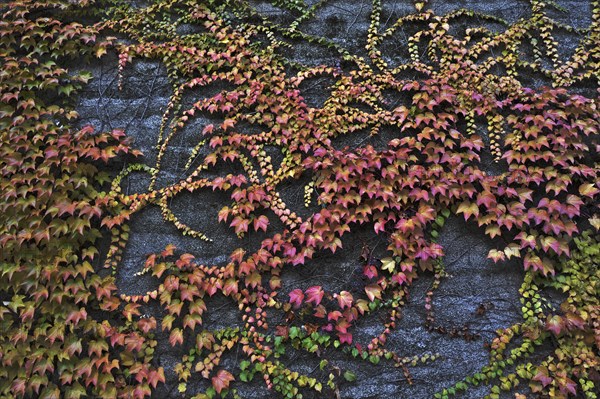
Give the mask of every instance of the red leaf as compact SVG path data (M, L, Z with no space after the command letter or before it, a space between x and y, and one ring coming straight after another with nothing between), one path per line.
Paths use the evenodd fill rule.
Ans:
M353 334L345 332L347 333L338 332L338 336L341 344L342 343L352 344L352 335Z
M377 284L370 284L365 287L365 291L370 301L374 301L375 299L376 298L381 299L381 294L382 288Z
M565 315L568 327L571 329L578 329L582 330L584 329L586 324L584 320L579 315L572 313L566 313Z
M216 391L219 395L223 389L228 389L230 382L234 381L235 379L232 374L225 370L219 370L216 376L211 379L213 387L214 387Z
M327 320L330 321L332 320L337 321L341 316L342 318L342 313L339 311L336 310L331 312L327 315Z
M539 256L536 255L532 253L527 253L525 257L524 258L524 266L525 270L530 270L528 269L532 268L537 271L542 271L544 268L542 261Z
M169 339L171 346L175 346L177 344L183 344L183 332L180 328L176 328L171 331Z
M538 367L538 372L532 379L532 380L537 381L541 383L544 388L552 382L552 378L548 376L548 372L546 368L544 367Z
M236 279L232 278L226 280L224 285L223 288L223 293L227 296L231 296L231 294L237 294L238 292L238 283Z
M180 256L180 257L176 262L176 266L181 269L190 265L191 261L195 258L193 254L185 253Z
M545 327L547 330L552 332L555 336L559 336L565 327L563 318L557 315L553 315L555 316L548 316L546 321L546 325Z
M235 229L236 234L240 234L244 233L248 231L249 222L248 219L243 218L239 216L236 216L232 221L230 225L230 227L234 227Z
M567 377L563 377L565 378L561 378L561 383L559 386L560 391L565 394L568 392L572 394L574 397L577 396L577 384L572 380Z
M225 119L222 125L222 126L223 131L227 131L226 130L235 126L235 120L231 119Z
M405 273L396 273L398 274L394 274L391 279L400 285L405 284L403 283L407 282L407 277Z
M156 259L156 254L150 254L146 259L145 264L145 268L151 268L154 266Z
M366 265L363 270L363 274L370 279L377 277L378 273L376 267L372 265Z
M25 395L26 382L26 380L24 379L17 378L12 382L11 387L11 391L15 394Z
M266 232L267 230L267 226L269 225L269 221L267 217L264 215L260 215L260 216L254 219L253 223L255 231L257 231L261 229Z
M237 263L241 263L243 260L244 256L246 252L245 250L241 248L236 248L238 249L234 250L230 256L230 260L233 262Z
M151 370L149 373L148 378L148 382L154 389L158 385L158 381L164 384L166 380L165 381L164 369L161 367L159 367L158 370Z
M202 130L202 134L205 135L209 134L213 132L214 126L213 124L209 124Z
M140 319L137 323L138 327L141 330L145 333L147 333L151 330L152 330L156 329L157 325L156 319L153 317L149 317L151 318L144 318Z
M341 309L348 307L349 309L352 305L353 301L353 297L351 293L347 291L342 291L338 294L334 295L337 299L339 305Z
M324 291L322 290L321 286L314 286L310 287L305 291L307 296L307 302L312 303L316 306L321 302L324 295Z
M544 236L540 239L541 245L542 247L545 252L548 252L550 248L554 250L555 253L560 254L562 251L560 247L560 243L554 237L550 236Z
M161 257L165 257L173 255L174 251L176 248L176 246L172 244L168 244L165 248L161 253Z
M304 300L304 293L299 289L295 289L289 293L290 299L289 303L290 302L296 308L298 308L302 305L302 301Z

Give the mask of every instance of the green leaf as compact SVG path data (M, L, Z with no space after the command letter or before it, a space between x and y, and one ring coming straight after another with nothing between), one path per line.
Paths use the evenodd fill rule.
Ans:
M61 94L65 94L66 96L70 96L71 94L75 89L75 88L73 85L67 84L60 87L59 86L58 92Z
M328 362L326 359L325 359L321 360L321 361L319 365L320 370L322 370L327 366Z
M343 375L344 379L349 382L353 382L355 381L357 377L356 376L353 372L346 370Z
M242 370L246 370L251 364L251 362L247 360L244 360L240 362L240 369Z

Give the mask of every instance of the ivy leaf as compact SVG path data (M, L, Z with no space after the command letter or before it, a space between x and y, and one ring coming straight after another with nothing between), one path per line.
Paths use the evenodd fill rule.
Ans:
M569 393L574 397L578 396L577 395L577 385L574 381L567 377L564 377L560 378L559 388L561 392L561 393L565 394ZM559 380L559 378L556 379Z
M171 331L169 338L169 342L173 347L177 344L183 344L183 332L180 328L176 328Z
M338 332L338 336L341 344L346 343L349 345L352 344L353 337L351 333L345 332Z
M570 312L565 314L567 326L571 329L577 329L581 330L585 329L586 324L583 318L577 314L571 313Z
M505 259L505 254L503 251L499 251L495 249L491 249L488 254L486 258L491 259L496 263L499 261L504 261Z
M301 306L304 299L304 294L301 289L294 289L289 293L290 301L289 301L296 309L301 307L299 306Z
M198 314L186 314L183 319L183 323L182 324L184 329L189 327L192 331L195 329L196 325L201 325L202 323L202 316Z
M64 84L66 85L62 85L58 88L58 92L61 94L65 94L66 96L70 96L71 94L75 89L75 88L73 85L69 84Z
M506 255L507 259L511 259L511 257L515 257L520 258L521 256L519 245L514 243L510 243L504 250L504 254Z
M372 283L374 284L370 284L365 287L365 291L370 301L372 302L376 299L374 298L381 299L381 293L382 289L378 284Z
M220 394L223 390L228 388L231 382L235 380L232 374L225 370L219 370L216 376L211 378L212 385L217 393Z
M235 120L231 119L225 119L222 125L222 126L223 131L227 131L226 130L235 126Z
M354 382L356 379L357 378L355 374L352 372L348 370L346 370L343 375L345 380L349 382Z
M348 307L349 309L352 305L353 301L353 297L351 293L347 291L342 291L338 294L333 296L338 297L336 298L341 309Z
M165 248L161 253L162 258L167 257L173 255L174 251L176 248L176 246L172 244L168 244Z
M479 208L476 203L473 203L468 201L464 201L458 206L457 211L457 213L463 213L465 221L471 216L474 216L476 219L479 215Z
M59 388L52 384L54 386L47 386L40 394L39 399L58 399L60 396L60 392Z
M264 215L260 215L260 216L254 219L253 223L255 231L257 231L261 229L266 232L267 231L267 227L269 224L269 219Z
M387 272L392 273L394 271L395 267L395 260L391 257L388 257L381 259L382 265L381 269L384 270L389 271Z
M102 46L98 46L95 51L95 54L97 58L101 58L103 55L107 53L107 51L106 47Z
M185 253L180 256L180 257L176 262L176 266L180 269L181 269L185 267L189 267L191 263L191 261L195 258L193 254Z
M402 272L401 272L393 275L391 279L399 285L401 285L407 282L408 280L406 274Z
M579 188L579 193L584 196L591 197L589 198L594 198L594 196L600 192L599 188L596 188L594 184L586 183L587 184L582 184Z
M140 319L137 323L139 329L145 333L147 333L152 330L156 329L157 325L156 319L153 317L149 317L151 318L144 318Z
M485 232L485 234L489 235L492 238L496 237L501 235L501 229L499 225L494 224L486 227Z
M234 250L230 256L230 260L233 262L237 263L241 263L243 260L244 256L246 252L245 250L241 248L236 248L238 249Z
M524 266L525 270L530 270L528 269L533 268L533 270L542 271L544 268L543 263L540 257L532 253L527 253L524 258Z
M226 280L222 290L223 290L223 292L226 296L230 296L233 294L237 294L238 292L238 280L234 278L230 278Z
M175 316L171 314L168 314L164 316L161 323L162 330L171 330L172 326L172 324L175 320Z
M238 234L242 234L248 231L249 222L248 219L244 218L240 216L236 216L232 221L230 225L230 227L234 227L235 229L235 233Z
M551 236L543 236L540 240L542 248L546 252L550 251L549 250L549 249L553 249L555 253L560 254L561 249L560 248L560 244L557 239Z
M544 367L538 367L537 370L538 371L536 375L532 378L533 381L537 381L541 383L543 387L545 387L551 383L553 381L551 377L548 376L548 370Z
M589 218L588 220L591 225L597 230L600 230L600 217L596 214Z
M546 330L551 331L555 336L559 336L561 334L565 327L564 319L557 315L553 315L555 316L548 316L546 321L546 325L545 326Z
M363 273L367 278L372 279L378 276L377 269L372 265L366 265L363 270Z
M214 128L214 124L209 124L205 126L202 131L202 135L207 135L212 133Z
M212 333L208 331L204 330L196 336L196 347L198 351L200 351L204 348L208 350L209 351L211 351L214 343L215 343L215 339Z
M19 394L24 395L27 384L25 379L17 378L12 382L11 387L11 391L16 394L18 393Z
M164 384L166 380L165 378L164 371L163 367L159 367L157 370L153 370L149 371L148 379L148 383L155 389L158 384L160 382Z
M323 291L321 286L313 286L311 287L310 287L306 290L307 302L312 303L316 306L320 304L324 295L324 291Z

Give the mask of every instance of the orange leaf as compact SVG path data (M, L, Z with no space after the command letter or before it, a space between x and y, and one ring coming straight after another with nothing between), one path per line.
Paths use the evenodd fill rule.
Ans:
M235 379L232 374L225 370L219 370L216 376L211 379L213 387L214 387L216 391L219 395L223 389L228 389L230 382L234 381Z

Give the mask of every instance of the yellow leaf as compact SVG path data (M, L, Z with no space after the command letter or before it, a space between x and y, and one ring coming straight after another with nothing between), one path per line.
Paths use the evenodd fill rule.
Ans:
M600 217L596 214L592 217L588 219L590 223L596 230L600 230Z
M185 393L187 388L186 385L186 383L180 383L178 386L178 391L181 393Z
M107 51L105 47L103 46L96 48L96 56L97 58L101 58L103 55L107 53Z
M514 243L510 243L504 250L504 254L505 253L508 259L509 259L514 256L515 257L519 258L521 257L520 250L518 245Z
M385 270L391 273L392 273L395 268L395 262L393 258L389 257L381 259L382 265L382 270Z

